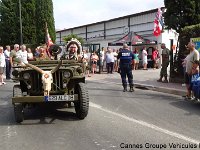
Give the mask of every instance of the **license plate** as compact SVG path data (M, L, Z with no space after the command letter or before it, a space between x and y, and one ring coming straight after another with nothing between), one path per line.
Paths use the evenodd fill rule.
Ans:
M45 101L73 101L74 99L74 95L52 95L48 96L44 96Z

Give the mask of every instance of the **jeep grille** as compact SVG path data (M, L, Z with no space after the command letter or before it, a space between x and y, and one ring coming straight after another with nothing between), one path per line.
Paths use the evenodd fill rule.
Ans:
M36 94L37 92L37 94L43 92L43 88L42 81L41 79L42 75L36 71L33 71L31 74L32 80L31 78L32 82L31 80L31 87L32 85L31 91ZM63 90L63 79L62 72L63 71L60 70L56 71L53 75L53 81L52 88L50 92L50 93L52 92L56 92L61 90L62 88Z

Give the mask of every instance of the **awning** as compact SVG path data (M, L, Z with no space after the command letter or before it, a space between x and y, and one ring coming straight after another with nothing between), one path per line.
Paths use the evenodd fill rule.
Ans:
M148 39L143 38L142 36L138 35L132 31L128 33L128 34L121 38L115 41L108 43L108 46L121 46L125 43L126 43L130 46L131 45L135 46L133 45L142 45L153 44L157 44L157 42L156 41L152 41Z

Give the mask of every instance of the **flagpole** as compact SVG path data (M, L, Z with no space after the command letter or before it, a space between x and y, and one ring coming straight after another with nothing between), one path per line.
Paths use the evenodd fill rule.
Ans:
M19 13L20 27L20 43L22 46L23 42L23 35L22 28L22 24L21 11L21 0L19 0Z
M132 33L133 33L131 30L131 35L130 46L131 46L130 49L132 53L132 35L133 37Z

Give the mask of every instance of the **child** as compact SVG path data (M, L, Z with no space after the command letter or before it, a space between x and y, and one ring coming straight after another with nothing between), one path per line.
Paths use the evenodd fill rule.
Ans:
M192 73L191 71L192 77L190 85L190 89L192 90L192 96L195 97L196 100L198 100L199 96L198 97L199 93L198 86L196 86L198 81L199 75L199 68L200 62L197 60L196 60L192 62Z
M192 66L192 75L199 74L199 66L200 62L197 60L196 60L191 63L193 63Z

